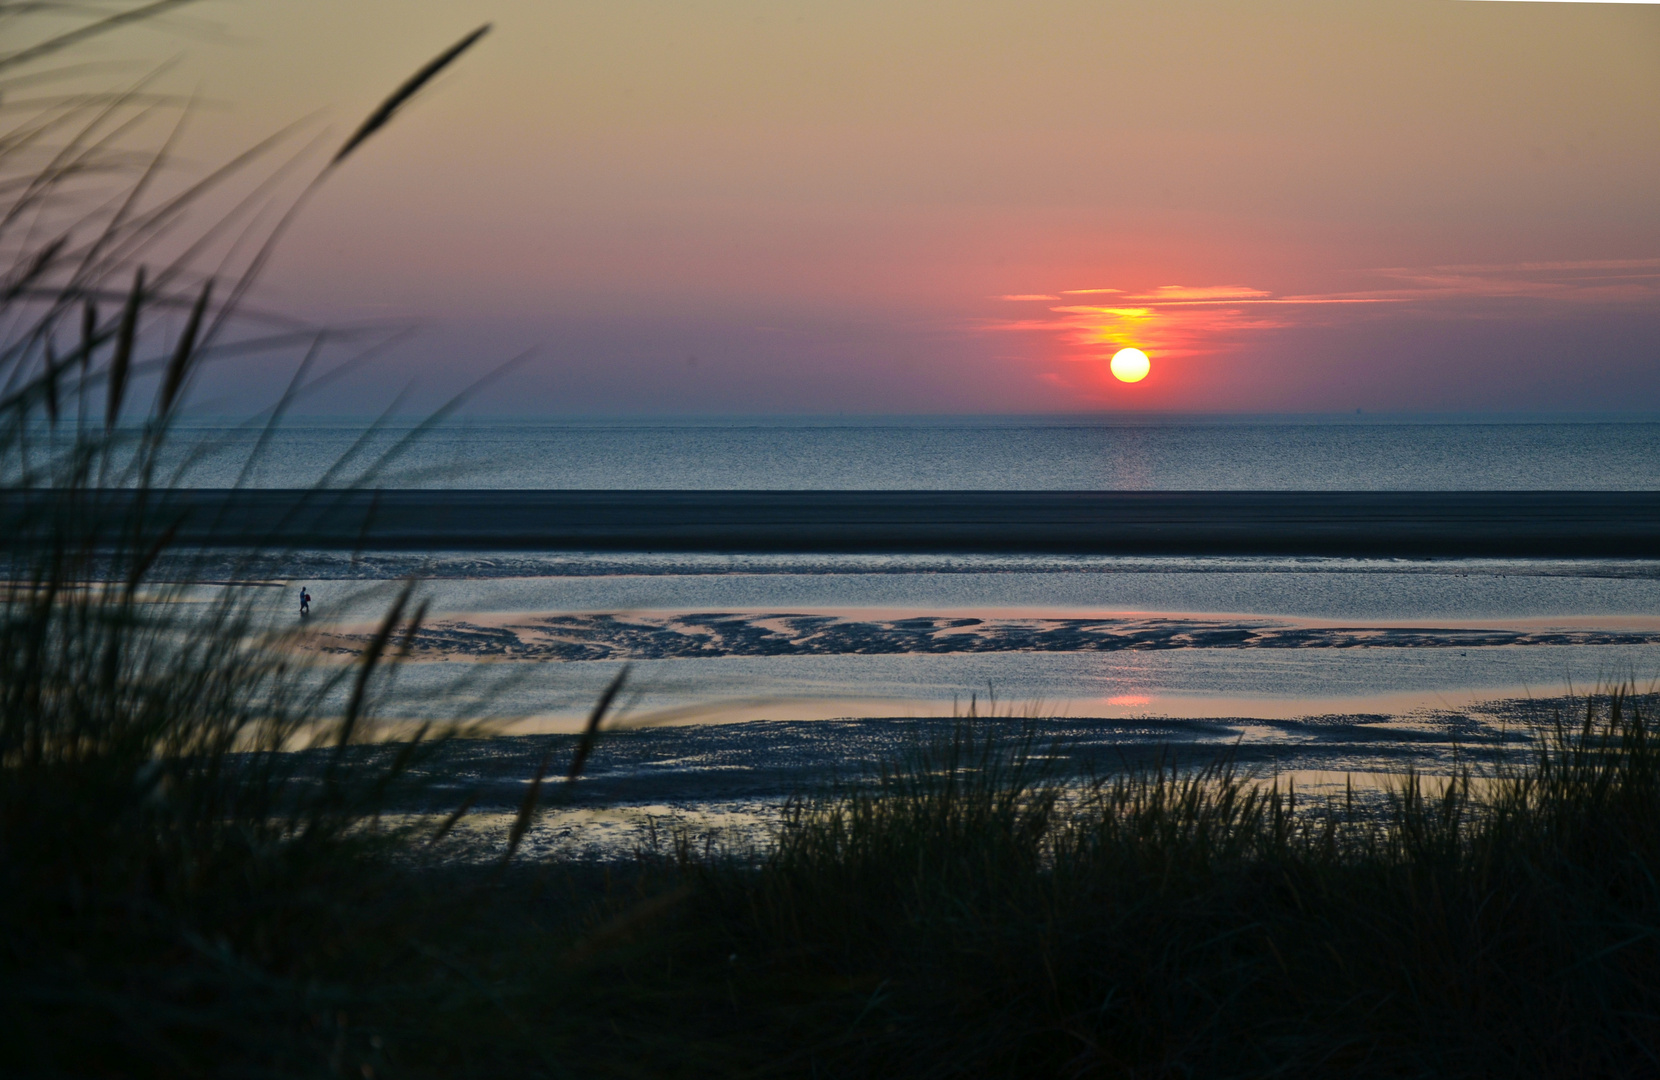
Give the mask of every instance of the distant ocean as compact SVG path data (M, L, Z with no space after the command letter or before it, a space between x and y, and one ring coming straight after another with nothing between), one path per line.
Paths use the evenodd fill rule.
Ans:
M1375 419L1359 416L1334 418L1097 420L1076 418L746 419L720 421L452 422L417 436L387 464L378 481L384 486L502 488L656 489L1184 490L1660 490L1660 421ZM361 422L298 422L285 427L270 444L250 479L263 487L308 486L349 453L359 467L407 438L408 426L392 426L365 439ZM200 421L186 430L182 443L203 455L184 476L190 486L217 487L233 484L255 433Z

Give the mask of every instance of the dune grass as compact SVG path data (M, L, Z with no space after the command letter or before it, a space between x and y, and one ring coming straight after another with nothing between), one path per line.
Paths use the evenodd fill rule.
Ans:
M376 962L368 927L391 928L408 902L387 892L386 853L408 841L377 812L410 778L410 765L464 725L433 726L395 747L379 746L378 708L420 612L404 589L356 664L325 671L302 661L299 628L274 623L258 589L205 587L203 554L173 544L181 513L167 498L191 455L172 453L172 435L201 369L223 356L301 349L289 393L254 423L268 435L310 386L323 332L246 326L241 309L284 225L322 179L481 33L475 33L420 70L375 112L285 211L269 195L295 161L281 163L224 217L194 226L192 207L265 160L282 133L198 178L179 180L168 134L146 149L140 133L178 103L153 91L151 75L113 93L51 92L87 67L62 58L80 42L180 6L183 0L101 5L0 3L9 46L0 55L0 89L9 106L0 128L0 429L0 1075L303 1075L327 1073L372 1056L341 1007ZM269 580L281 553L240 555L232 581ZM327 756L320 773L289 751L308 744ZM48 92L16 105L10 93L24 84ZM359 485L376 475L372 461L350 471ZM340 977L345 956L356 983Z
M764 950L871 983L871 1012L848 1031L845 1058L873 1073L901 1065L907 1072L1176 1074L1637 1075L1652 1069L1660 1016L1656 961L1656 755L1650 723L1616 694L1575 729L1549 732L1535 761L1476 786L1468 774L1433 782L1409 776L1381 815L1344 804L1298 806L1288 791L1243 781L1222 765L1185 771L1168 767L1118 776L1070 793L1045 777L1024 748L959 740L794 819L760 872L722 894L742 899Z
M192 934L215 945L152 965L216 963L241 1035L279 1041L292 1056L279 1075L492 1076L1652 1076L1660 1029L1660 892L1655 881L1660 751L1652 718L1619 693L1588 700L1580 717L1541 733L1533 754L1490 776L1404 777L1383 805L1307 800L1217 762L1129 767L1087 781L1055 771L1048 744L966 719L957 734L785 808L772 843L754 851L712 851L681 832L623 862L454 863L418 858L419 838L387 838L380 849L340 847L277 880L263 900L297 930L277 951L262 946L260 918L202 909ZM213 1025L157 1030L160 1044L217 1063L227 1040ZM128 940L84 968L107 980L136 954ZM121 1073L161 1075L126 1043ZM107 1062L95 1044L74 1044L78 1062Z
M490 895L486 921L460 937L451 961L477 981L473 1004L434 1024L427 1013L386 1036L395 1061L418 1074L912 1076L1653 1076L1660 1039L1660 893L1655 880L1660 757L1652 721L1617 693L1589 703L1578 723L1542 733L1536 756L1492 777L1404 778L1383 809L1295 800L1288 791L1233 775L1225 763L1125 771L1082 786L1051 773L1040 745L965 726L951 743L920 748L870 778L790 807L770 848L747 856L701 853L685 836L628 867L528 866Z
M269 844L261 857L220 835L217 862L181 845L143 858L155 887L135 885L133 859L118 851L19 848L7 830L7 926L28 920L31 946L8 953L7 1044L46 1074L565 1075L1652 1076L1660 1023L1660 892L1655 883L1660 757L1652 721L1617 693L1589 703L1578 723L1544 732L1534 757L1492 777L1405 778L1382 809L1303 801L1217 765L1134 769L1084 783L1054 773L1035 739L1009 740L967 721L956 737L786 809L773 844L758 852L709 852L681 834L625 863L456 864L418 857L425 840L405 834ZM135 834L110 827L102 841L130 844Z

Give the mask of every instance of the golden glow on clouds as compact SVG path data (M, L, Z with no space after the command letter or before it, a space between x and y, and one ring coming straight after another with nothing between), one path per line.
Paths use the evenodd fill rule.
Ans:
M1165 285L1136 298L1166 302L1189 301L1209 301L1266 298L1273 295L1267 291L1239 285L1212 286L1195 288L1179 285Z
M1660 258L1386 268L1363 272L1393 286L1342 293L1278 295L1268 290L1244 284L1199 285L1167 284L1139 291L1113 288L1062 289L1049 293L1007 294L998 300L1048 304L1042 315L982 320L981 329L1032 333L1049 342L1040 357L1062 368L1039 374L1045 382L1089 395L1110 395L1115 383L1104 376L1107 369L1120 383L1141 381L1148 369L1131 378L1119 358L1151 352L1165 362L1226 353L1261 332L1330 324L1379 305L1426 311L1477 301L1512 301L1521 298L1567 304L1620 306L1660 304ZM1051 303L1058 297L1103 296L1100 303Z
M1105 303L1051 304L1040 317L996 319L982 325L987 329L1036 333L1052 342L1051 356L1073 370L1045 373L1045 381L1098 393L1115 384L1106 377L1109 370L1119 384L1139 382L1150 370L1146 353L1158 355L1163 360L1179 360L1219 350L1245 333L1293 325L1286 317L1253 310L1248 306L1276 300L1268 291L1240 285L1200 286L1167 285L1139 294L1117 289L1059 290L1062 296L1113 295L1123 298ZM1011 294L1003 299L1019 302L1044 303L1038 298L1054 294Z

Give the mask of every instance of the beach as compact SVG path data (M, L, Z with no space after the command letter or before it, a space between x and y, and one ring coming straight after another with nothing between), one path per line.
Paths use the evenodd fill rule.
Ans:
M1293 779L1304 793L1383 788L1408 769L1439 776L1462 764L1488 769L1524 753L1538 727L1575 711L1584 695L1626 683L1648 691L1660 670L1660 565L1645 559L1367 559L1283 556L929 555L320 549L295 553L283 571L296 576L263 590L276 625L292 625L291 598L303 580L317 599L314 647L332 662L357 656L372 641L389 588L416 573L427 620L410 639L390 715L420 722L483 701L509 737L435 766L455 790L483 782L479 827L509 811L538 755L580 729L605 686L626 666L630 672L572 806L555 814L526 842L617 852L641 841L647 817L759 840L787 799L948 733L971 714L1009 736L1031 729L1105 770L1170 748L1195 767L1223 754L1265 779Z

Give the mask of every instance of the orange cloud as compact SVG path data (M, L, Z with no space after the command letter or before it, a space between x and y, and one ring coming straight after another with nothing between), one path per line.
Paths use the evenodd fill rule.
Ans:
M1105 359L1122 347L1137 347L1158 359L1180 358L1211 352L1238 333L1287 326L1288 321L1251 313L1240 307L1186 307L1144 303L1131 306L1069 306L1050 309L1063 317L1065 328L1061 335L1081 359Z
M1113 385L1105 363L1119 348L1136 347L1150 354L1156 372L1161 362L1221 353L1255 332L1330 322L1338 316L1331 306L1408 305L1419 308L1457 304L1474 299L1523 299L1602 304L1660 303L1660 259L1394 268L1369 271L1399 284L1362 292L1278 296L1267 290L1239 284L1193 286L1167 285L1138 293L1102 288L1058 290L1061 297L1114 294L1116 298L1098 303L1063 303L1048 307L1049 318L990 319L979 322L979 329L1034 333L1046 337L1052 347L1043 351L1048 363L1071 362L1059 373L1051 368L1041 376L1045 381L1089 392L1103 392ZM1052 300L1054 294L1015 294L1001 299Z
M982 329L1050 333L1061 346L1061 357L1072 360L1104 360L1120 348L1134 346L1162 360L1201 354L1216 349L1224 339L1240 332L1274 328L1290 324L1281 319L1254 314L1239 305L1271 298L1267 291L1236 285L1193 287L1173 285L1139 296L1125 296L1129 303L1065 304L1048 308L1053 318L996 319L982 323ZM1062 290L1064 296L1123 293L1113 289ZM1023 294L1023 298L1037 299L1037 294Z
M1172 302L1212 301L1233 300L1272 297L1271 292L1240 285L1209 286L1196 288L1178 285L1159 286L1154 292L1134 297L1141 300Z

